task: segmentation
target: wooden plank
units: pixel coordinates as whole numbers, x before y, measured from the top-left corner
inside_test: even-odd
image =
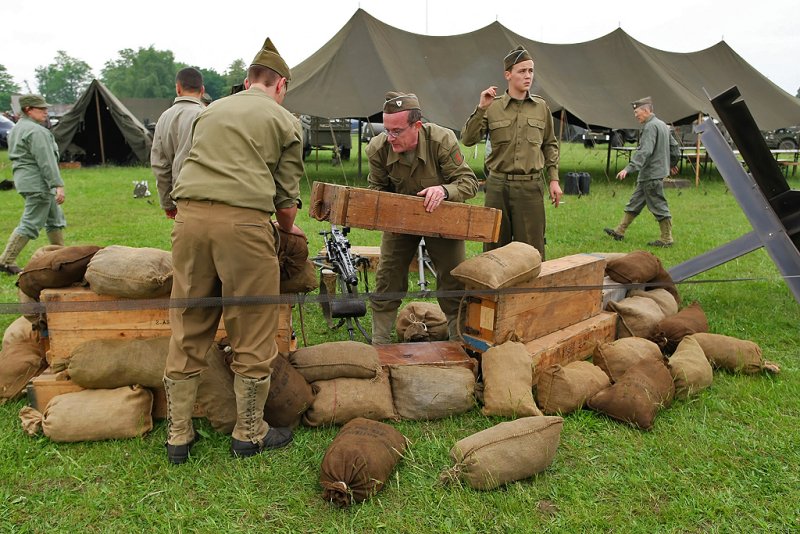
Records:
[[[592,353],[596,344],[608,342],[615,340],[617,314],[612,312],[602,312],[595,316],[532,341],[525,344],[526,348],[531,355],[534,368],[534,385],[538,380],[541,372],[548,367],[555,364],[564,365],[574,361],[587,359]]]
[[[444,341],[434,342],[400,343],[381,345],[375,345],[382,366],[417,365],[458,366],[465,367],[477,374],[477,364],[476,360],[468,356],[460,342]]]
[[[432,213],[425,212],[422,197],[336,185],[315,181],[312,188],[310,215],[318,220],[328,221],[336,225],[425,236],[485,242],[496,242],[499,237],[501,210],[455,202],[444,202]]]

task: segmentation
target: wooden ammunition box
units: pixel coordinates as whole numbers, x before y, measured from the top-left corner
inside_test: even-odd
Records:
[[[468,368],[477,374],[477,361],[469,357],[460,343],[448,341],[438,341],[434,342],[400,343],[375,346],[382,366],[416,365],[459,366]]]
[[[513,337],[524,343],[528,342],[595,316],[601,312],[602,298],[601,291],[606,261],[602,258],[586,254],[578,254],[542,262],[540,275],[532,281],[502,290],[495,294],[468,298],[466,323],[463,337],[468,347],[481,353],[490,347],[507,341]]]
[[[425,211],[422,197],[358,188],[342,186],[315,181],[312,187],[310,214],[314,219],[327,221],[337,225],[425,236],[484,242],[496,242],[499,236],[501,215],[500,210],[456,202],[444,202],[432,214]]]

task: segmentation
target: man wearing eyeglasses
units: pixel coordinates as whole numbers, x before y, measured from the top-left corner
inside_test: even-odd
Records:
[[[231,439],[231,453],[238,459],[287,445],[293,440],[289,428],[269,428],[262,415],[270,387],[272,363],[277,354],[276,338],[279,309],[276,304],[199,306],[191,300],[213,297],[233,298],[278,296],[279,292],[278,235],[270,219],[273,214],[283,232],[304,235],[295,225],[300,178],[303,174],[301,128],[298,120],[282,107],[290,76],[289,68],[268,38],[248,69],[245,90],[222,99],[203,110],[193,124],[192,145],[172,194],[178,209],[172,234],[173,282],[172,299],[189,300],[185,307],[170,307],[171,338],[164,379],[168,407],[168,460],[175,465],[186,461],[197,437],[192,425],[192,414],[200,376],[207,366],[205,358],[222,317],[233,351],[234,387],[238,415]]]
[[[423,204],[427,212],[434,212],[444,201],[463,202],[477,193],[477,180],[474,173],[464,159],[454,133],[450,130],[431,123],[422,123],[422,113],[417,97],[412,93],[388,92],[383,107],[383,120],[385,131],[372,139],[366,150],[370,168],[368,180],[370,189],[424,197]],[[389,293],[405,293],[408,288],[408,267],[418,247],[421,236],[384,232],[381,244],[381,258],[376,275],[376,294]],[[426,237],[426,247],[437,271],[437,289],[442,291],[461,290],[464,286],[451,275],[450,271],[465,259],[465,246],[462,240]],[[391,335],[401,299],[383,300],[375,297],[371,302],[373,344],[391,344]],[[449,338],[457,341],[459,328],[457,324],[460,297],[438,298],[439,304],[447,318]]]

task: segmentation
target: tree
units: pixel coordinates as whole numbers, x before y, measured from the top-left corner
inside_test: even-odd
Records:
[[[173,98],[175,94],[175,74],[179,68],[175,61],[173,52],[166,50],[156,50],[152,44],[147,48],[140,47],[136,52],[131,48],[120,50],[118,59],[107,61],[101,72],[101,80],[117,97],[126,98]]]
[[[242,83],[247,73],[247,66],[242,59],[236,59],[231,64],[225,74],[225,79],[227,87],[229,88],[235,85]]]
[[[0,111],[7,111],[11,109],[11,95],[20,91],[20,89],[18,85],[14,83],[13,79],[6,69],[5,65],[0,65]]]
[[[59,50],[54,62],[49,65],[37,67],[35,73],[39,91],[49,102],[70,104],[75,102],[94,78],[91,68],[86,62],[69,56],[64,51]]]

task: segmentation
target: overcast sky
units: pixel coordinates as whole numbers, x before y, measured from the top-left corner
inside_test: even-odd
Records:
[[[497,20],[514,32],[534,40],[552,43],[571,43],[592,40],[621,27],[636,39],[652,47],[675,52],[690,52],[705,49],[724,39],[741,57],[784,90],[795,96],[800,85],[800,0],[730,1],[691,0],[631,1],[553,1],[491,2],[472,0],[406,0],[402,2],[379,0],[323,0],[179,2],[172,0],[101,1],[5,0],[0,1],[0,62],[25,92],[25,79],[35,89],[35,68],[53,63],[58,49],[89,64],[98,78],[106,61],[117,59],[119,49],[155,46],[158,50],[172,50],[177,61],[223,72],[238,57],[249,63],[268,35],[292,68],[325,44],[360,7],[384,22],[412,33],[446,35],[470,32]]]

